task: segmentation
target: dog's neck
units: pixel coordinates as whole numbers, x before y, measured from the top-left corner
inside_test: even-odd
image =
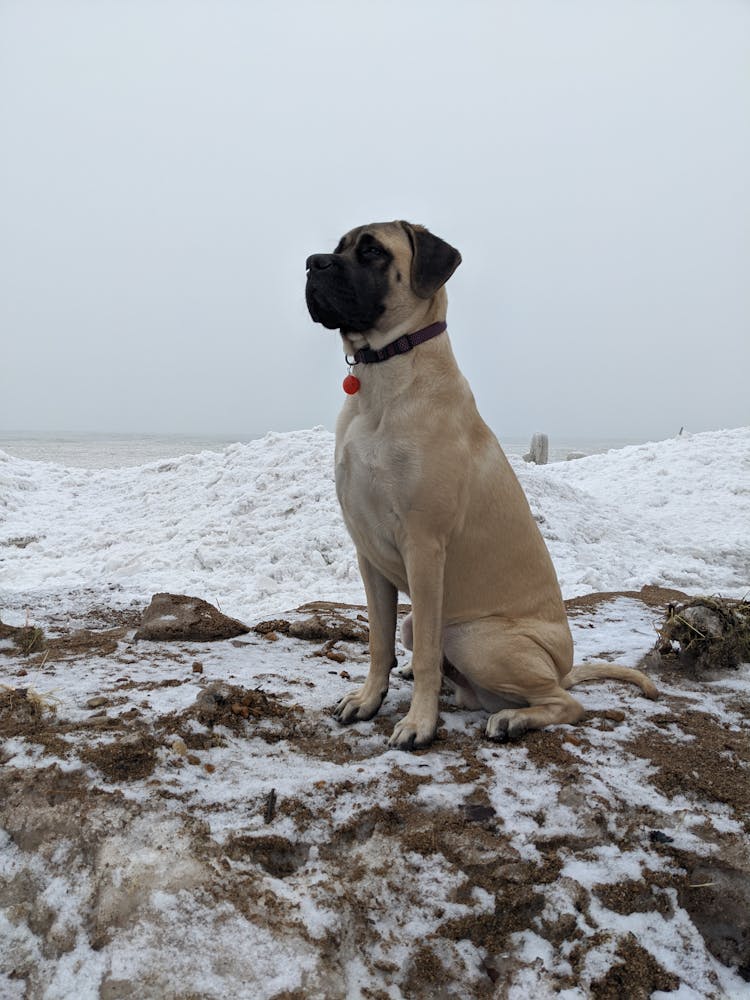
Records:
[[[387,412],[392,415],[398,412],[405,399],[419,400],[422,404],[441,392],[440,387],[453,381],[451,377],[446,378],[448,373],[453,372],[460,377],[447,330],[405,353],[397,353],[383,363],[355,363],[349,372],[357,381],[356,391],[350,395],[346,389],[343,411],[350,413],[356,411],[377,421]]]
[[[447,309],[447,296],[444,288],[440,288],[432,298],[424,302],[424,307],[401,318],[397,322],[381,329],[377,325],[370,330],[361,333],[346,331],[341,331],[343,349],[346,356],[354,356],[359,350],[368,349],[379,351],[405,334],[410,334],[423,329],[437,322],[445,322]]]

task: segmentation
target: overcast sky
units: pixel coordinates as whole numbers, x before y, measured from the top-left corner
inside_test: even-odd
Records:
[[[397,218],[422,223],[460,249],[464,262],[449,283],[449,331],[460,365],[472,383],[480,410],[500,436],[546,431],[553,437],[654,437],[750,423],[750,4],[744,0],[327,0],[203,0],[54,0],[0,0],[0,432],[28,430],[254,434],[334,423],[345,370],[338,335],[311,323],[304,305],[305,258],[312,252],[332,250],[343,231],[366,222]]]

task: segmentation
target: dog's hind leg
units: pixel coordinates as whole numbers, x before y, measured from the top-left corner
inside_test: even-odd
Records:
[[[552,724],[576,724],[583,716],[584,710],[581,704],[559,686],[540,698],[527,707],[500,710],[489,716],[486,727],[487,737],[499,741],[520,736],[529,730],[540,729]]]
[[[562,687],[556,663],[547,649],[527,635],[517,633],[498,620],[485,619],[474,622],[448,627],[444,634],[445,654],[467,680],[483,707],[491,713],[486,726],[487,736],[496,740],[518,737],[527,731],[561,723],[574,724],[582,718],[585,709]],[[570,649],[562,629],[559,636],[561,655],[567,655]],[[551,626],[549,638],[555,639],[556,627]]]

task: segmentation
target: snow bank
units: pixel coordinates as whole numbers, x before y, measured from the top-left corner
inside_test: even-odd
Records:
[[[341,519],[333,482],[333,434],[317,428],[284,434],[274,433],[251,443],[131,468],[85,470],[17,459],[0,452],[0,601],[12,608],[33,593],[37,603],[71,607],[82,590],[116,605],[141,601],[160,589],[193,594],[218,603],[227,614],[250,620],[317,598],[364,602],[354,551]],[[550,549],[566,597],[597,590],[632,589],[651,584],[738,595],[750,588],[750,428],[707,433],[628,448],[540,468],[513,461]]]

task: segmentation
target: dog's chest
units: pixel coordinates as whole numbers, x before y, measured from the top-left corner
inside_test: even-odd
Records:
[[[356,420],[337,437],[335,467],[337,493],[346,525],[359,552],[403,589],[405,574],[399,550],[405,511],[410,493],[410,485],[418,474],[418,461],[408,443],[395,442],[390,434],[370,432]]]

